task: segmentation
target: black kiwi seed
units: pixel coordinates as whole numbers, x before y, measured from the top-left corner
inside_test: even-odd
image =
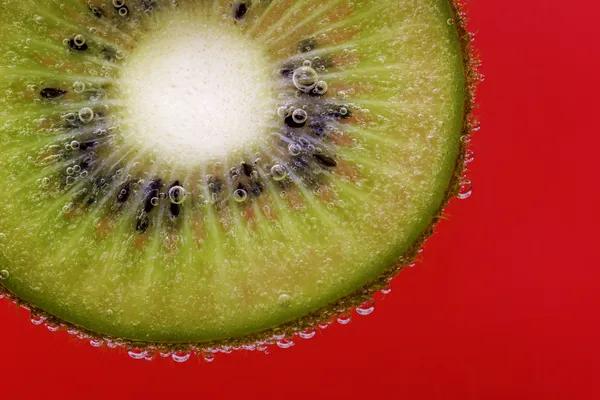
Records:
[[[87,43],[82,43],[84,44],[78,45],[76,44],[74,39],[70,39],[69,41],[69,45],[73,50],[80,51],[84,51],[88,49],[88,47]]]
[[[128,182],[123,185],[119,191],[117,198],[117,202],[120,203],[125,203],[128,199],[130,195],[131,191],[131,184],[132,183]]]
[[[311,37],[312,38],[307,38],[300,41],[298,45],[298,51],[301,53],[307,52],[311,51],[315,49],[317,44],[316,39]]]
[[[79,150],[84,151],[95,147],[98,145],[98,141],[89,141],[85,142],[81,142],[79,145]]]
[[[145,214],[137,218],[136,227],[136,231],[142,233],[146,232],[149,226],[149,220],[148,216]]]
[[[332,158],[326,155],[315,153],[317,154],[313,154],[313,155],[318,162],[324,166],[329,167],[335,167],[337,166],[337,162]]]
[[[162,186],[162,179],[158,179],[150,183],[146,192],[146,197],[144,207],[144,211],[147,213],[154,209],[154,204],[152,204],[152,200],[154,197],[158,198],[160,193],[159,192]]]
[[[245,175],[249,177],[250,177],[253,171],[253,168],[248,164],[244,162],[245,163],[241,163],[242,170]]]
[[[236,6],[235,5],[234,14],[234,19],[239,20],[243,19],[246,15],[248,11],[248,6],[244,1]]]
[[[113,49],[108,47],[103,47],[102,49],[102,53],[105,59],[106,59],[109,61],[115,61],[116,59],[116,50]]]
[[[262,193],[264,189],[263,184],[259,182],[253,182],[249,185],[251,185],[251,191],[254,196],[260,196]]]
[[[292,115],[290,115],[286,117],[284,121],[286,125],[287,126],[291,128],[301,128],[305,126],[306,122],[298,123],[293,119]]]
[[[40,91],[40,95],[42,98],[49,99],[55,99],[61,97],[65,94],[67,93],[67,91],[59,89],[51,88],[45,88]]]
[[[97,18],[102,18],[104,17],[104,13],[102,9],[97,7],[94,7],[90,5],[89,8],[93,15]]]

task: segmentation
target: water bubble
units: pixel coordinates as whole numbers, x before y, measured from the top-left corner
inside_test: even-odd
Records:
[[[79,81],[75,81],[73,85],[73,90],[77,93],[79,94],[84,92],[86,87],[84,82]]]
[[[37,326],[41,325],[46,321],[46,317],[39,315],[31,315],[31,319],[30,320],[32,324]]]
[[[474,161],[474,151],[470,149],[466,151],[465,156],[465,160],[464,158],[465,163],[470,163]]]
[[[145,359],[143,360],[150,361],[154,360],[155,356],[155,352],[151,352],[153,353],[149,353],[143,358]]]
[[[66,169],[66,173],[69,175],[73,175],[74,174],[74,170],[73,167],[67,167]]]
[[[78,34],[74,37],[73,41],[76,46],[79,47],[83,46],[86,42],[86,37],[80,34]]]
[[[345,107],[341,107],[339,111],[342,116],[344,116],[348,114],[348,109]]]
[[[202,353],[202,356],[205,362],[210,363],[212,363],[215,359],[214,353],[206,351]]]
[[[127,7],[123,7],[118,10],[119,15],[123,17],[127,15],[129,11]]]
[[[88,175],[88,171],[85,170],[81,172],[80,175],[81,178],[86,178]]]
[[[172,353],[172,358],[175,362],[182,363],[188,361],[191,356],[191,353],[189,352],[179,351]]]
[[[145,358],[147,355],[147,351],[142,349],[136,348],[130,348],[128,351],[128,355],[132,358],[138,360]]]
[[[75,329],[68,329],[67,332],[69,335],[78,335],[79,333],[79,331]]]
[[[174,186],[170,189],[169,190],[168,194],[170,201],[174,204],[183,204],[187,196],[187,194],[186,189],[181,186]]]
[[[9,278],[9,271],[4,269],[2,270],[0,270],[0,280],[5,280]]]
[[[42,186],[46,187],[47,186],[49,185],[51,181],[50,180],[48,177],[43,177],[45,178],[42,178],[41,182]]]
[[[303,66],[307,67],[311,67],[312,65],[312,61],[310,60],[304,60],[303,62]]]
[[[388,294],[391,293],[392,289],[390,285],[389,285],[379,291],[386,296]]]
[[[79,149],[80,145],[80,143],[78,141],[74,140],[70,143],[72,149],[76,149],[75,150]]]
[[[341,313],[337,318],[337,322],[342,325],[346,325],[346,324],[350,323],[351,319],[351,314],[347,313]]]
[[[358,314],[362,316],[365,316],[371,314],[374,310],[375,306],[374,305],[374,301],[372,300],[367,300],[355,309]]]
[[[324,95],[328,90],[328,84],[324,81],[319,81],[315,86],[313,90],[313,93],[320,95]]]
[[[94,113],[92,109],[88,107],[85,107],[80,110],[78,114],[80,120],[84,123],[88,123],[92,121],[94,117]]]
[[[108,348],[113,349],[117,348],[120,345],[117,343],[113,342],[109,340],[107,340],[105,341]]]
[[[322,330],[326,329],[330,326],[332,322],[330,321],[326,321],[322,322],[317,325],[319,329],[323,329]]]
[[[308,119],[308,115],[306,111],[302,109],[295,109],[292,114],[292,118],[294,122],[300,124],[304,123]]]
[[[76,173],[79,173],[81,171],[81,167],[80,165],[76,165],[73,167],[73,171]]]
[[[287,294],[281,294],[278,299],[278,302],[279,306],[284,307],[289,307],[291,304],[291,296]]]
[[[248,197],[248,193],[243,189],[238,189],[234,191],[233,196],[234,200],[237,202],[244,202]]]
[[[292,156],[296,156],[300,154],[302,149],[300,145],[296,143],[293,143],[288,146],[288,150],[289,152]]]
[[[472,184],[470,180],[465,180],[461,182],[457,196],[460,199],[465,199],[469,198],[472,194]]]
[[[288,113],[288,107],[284,106],[282,106],[277,109],[277,115],[282,118],[283,118],[287,117]]]
[[[159,198],[157,197],[152,197],[150,201],[150,202],[153,206],[157,206],[159,203]]]
[[[317,72],[311,67],[303,66],[295,70],[292,77],[293,83],[297,89],[305,93],[310,92],[314,88],[317,83],[319,79]]]
[[[271,169],[270,171],[272,176],[275,181],[280,181],[286,178],[287,174],[285,167],[279,164],[275,164]]]
[[[53,323],[48,323],[47,322],[46,327],[50,332],[55,332],[59,330],[59,326]]]
[[[278,347],[284,349],[291,348],[295,343],[290,339],[283,338],[276,343]]]
[[[313,338],[316,334],[316,329],[312,328],[310,328],[303,331],[298,334],[302,339],[309,339]]]
[[[103,343],[105,342],[101,339],[91,339],[90,342],[89,342],[92,347],[97,347],[95,348],[102,347]]]

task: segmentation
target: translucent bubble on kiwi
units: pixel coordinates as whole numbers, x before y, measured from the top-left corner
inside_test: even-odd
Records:
[[[320,95],[323,95],[327,93],[328,89],[328,84],[324,81],[318,81],[313,90],[313,93]]]
[[[80,110],[78,114],[80,120],[84,123],[88,123],[92,121],[94,117],[94,113],[92,109],[88,107],[85,107]]]
[[[150,201],[150,202],[153,206],[157,206],[159,203],[159,198],[157,197],[152,197]]]
[[[278,299],[278,304],[282,307],[289,307],[291,304],[291,296],[287,294],[281,294]]]
[[[128,14],[129,10],[128,11],[127,7],[123,7],[121,8],[120,8],[118,12],[120,16],[126,16]]]
[[[9,278],[9,271],[5,269],[1,269],[3,270],[0,270],[0,280],[5,280]]]
[[[286,178],[287,174],[286,168],[283,166],[279,164],[274,164],[270,171],[272,176],[275,181],[280,181]]]
[[[117,8],[124,6],[125,2],[125,0],[113,0],[112,2],[114,7],[118,7]]]
[[[86,42],[86,37],[80,34],[78,34],[74,37],[73,41],[75,45],[79,47],[84,45]]]
[[[282,106],[277,109],[277,115],[282,118],[283,118],[287,117],[288,113],[288,107],[284,106]]]
[[[297,109],[293,111],[292,116],[293,121],[299,124],[305,123],[308,118],[308,114],[305,110],[301,109]]]
[[[181,186],[174,186],[170,189],[169,190],[168,194],[170,201],[174,204],[181,204],[185,202],[187,195],[187,191]]]
[[[84,82],[79,81],[75,81],[73,85],[73,89],[76,93],[80,93],[84,92],[86,87]]]
[[[300,145],[296,143],[293,143],[288,146],[288,150],[289,152],[292,156],[296,156],[300,154],[302,149]]]
[[[319,82],[319,77],[316,71],[311,67],[303,66],[298,68],[294,71],[292,79],[294,84],[297,89],[303,92],[310,92],[315,86]]]
[[[80,143],[78,141],[74,140],[70,143],[71,148],[77,150],[75,149],[79,149],[80,145]]]
[[[238,189],[234,191],[233,196],[234,200],[237,202],[244,202],[248,197],[248,193],[243,189]]]

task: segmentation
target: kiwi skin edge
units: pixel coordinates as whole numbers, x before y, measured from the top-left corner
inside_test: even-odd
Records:
[[[392,278],[416,259],[423,245],[434,232],[437,224],[443,217],[444,211],[450,200],[457,195],[465,170],[465,155],[468,147],[470,135],[478,129],[479,123],[474,115],[474,111],[477,107],[475,97],[477,86],[484,79],[479,70],[480,64],[479,56],[474,47],[472,34],[467,30],[466,0],[448,0],[462,51],[465,90],[464,91],[463,120],[461,142],[454,172],[441,205],[424,231],[401,257],[376,279],[368,283],[354,293],[344,297],[325,307],[297,319],[267,330],[241,337],[198,343],[174,343],[134,341],[127,339],[98,334],[58,318],[19,298],[0,283],[0,293],[20,307],[30,310],[32,315],[44,317],[46,323],[54,325],[61,330],[75,330],[85,335],[88,340],[109,341],[122,347],[164,352],[185,352],[194,351],[198,356],[213,349],[236,347],[259,341],[271,343],[274,335],[284,335],[289,338],[295,334],[314,327],[323,322],[330,321],[342,310],[350,310],[371,299],[374,294],[387,286]]]

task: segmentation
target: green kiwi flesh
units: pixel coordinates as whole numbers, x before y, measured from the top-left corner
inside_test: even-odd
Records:
[[[4,200],[0,221],[0,288],[35,310],[98,336],[134,342],[174,345],[237,341],[299,321],[358,292],[385,274],[418,245],[452,191],[461,155],[468,81],[455,10],[448,0],[279,0],[267,1],[51,0],[37,1],[3,0],[0,11],[0,191]],[[236,93],[232,114],[219,114],[212,131],[224,120],[254,135],[230,152],[201,155],[202,137],[196,150],[173,147],[149,121],[154,106],[162,117],[156,82],[145,82],[156,56],[150,49],[174,26],[190,20],[189,29],[208,29],[225,38],[237,38],[261,57],[248,68],[261,74],[260,93]],[[130,95],[147,84],[149,96],[144,116],[137,115],[143,96]],[[296,79],[300,68],[310,68],[308,91]],[[226,102],[234,93],[228,90],[201,95],[210,103],[213,95]],[[181,128],[182,120],[159,120],[160,129]],[[262,113],[257,122],[245,113],[247,105]],[[163,107],[178,100],[168,92]],[[232,76],[215,76],[225,82]]]

